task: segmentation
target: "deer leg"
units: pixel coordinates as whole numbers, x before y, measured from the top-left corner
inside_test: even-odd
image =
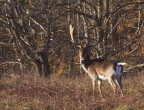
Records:
[[[95,92],[95,79],[92,79],[93,91],[93,96]]]
[[[108,81],[110,84],[113,90],[115,96],[116,89],[116,86],[113,80],[114,79],[109,79]]]
[[[117,78],[116,77],[115,81],[120,90],[121,94],[123,95],[121,96],[124,96],[122,88],[121,77]]]
[[[101,82],[103,81],[99,80],[98,81],[98,87],[101,97],[103,97],[102,95],[101,86]]]

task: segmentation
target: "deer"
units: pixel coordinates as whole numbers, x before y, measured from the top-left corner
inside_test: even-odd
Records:
[[[90,50],[90,45],[89,47],[86,43],[85,45],[78,45],[79,49],[79,53],[80,63],[85,72],[89,75],[92,81],[93,91],[93,96],[95,92],[95,85],[97,80],[98,82],[98,89],[100,93],[100,96],[103,97],[101,89],[102,82],[103,80],[107,80],[111,86],[113,90],[114,95],[115,95],[117,87],[119,87],[120,91],[123,97],[124,95],[122,88],[122,81],[123,65],[127,65],[128,64],[124,62],[122,63],[116,60],[112,60],[99,58],[91,59],[89,54]],[[73,34],[74,28],[71,24],[70,26],[70,34],[72,42],[73,43],[74,43]]]

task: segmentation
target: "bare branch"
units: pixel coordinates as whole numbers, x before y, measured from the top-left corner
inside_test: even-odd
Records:
[[[20,64],[20,62],[11,62],[8,61],[1,63],[0,66],[2,65],[9,64]]]
[[[135,69],[142,68],[144,67],[144,63],[140,64],[138,64],[134,66],[132,66],[125,70],[125,72],[127,72]]]
[[[0,41],[0,45],[7,46],[13,46],[13,44],[1,42]]]
[[[43,26],[36,21],[32,18],[30,17],[31,20],[43,30],[46,35],[47,33]]]
[[[129,2],[127,3],[126,3],[120,6],[114,10],[111,14],[113,15],[117,13],[117,11],[118,11],[124,7],[130,5],[138,4],[139,5],[144,5],[144,2]]]

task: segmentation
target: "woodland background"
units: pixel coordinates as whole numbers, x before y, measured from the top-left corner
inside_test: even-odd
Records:
[[[1,0],[0,3],[0,64],[0,70],[1,76],[17,71],[21,71],[21,72],[26,70],[31,72],[35,70],[41,75],[48,77],[52,74],[63,74],[70,75],[81,74],[79,63],[78,49],[75,45],[82,43],[87,43],[92,46],[91,50],[92,58],[99,57],[111,59],[115,59],[126,62],[130,65],[129,69],[134,68],[131,66],[143,68],[144,54],[144,2],[141,0],[99,0],[58,0],[39,0],[41,1],[33,0]],[[74,39],[76,43],[75,44],[71,43],[71,39],[69,29],[69,25],[72,24],[75,28]]]
[[[0,110],[76,110],[143,110],[144,106],[144,60],[144,4],[143,0],[0,0]],[[79,62],[78,49],[77,45],[86,43],[91,46],[91,58],[102,57],[100,58],[115,59],[129,64],[124,67],[124,73],[122,83],[125,97],[121,97],[119,91],[117,91],[117,95],[114,97],[112,90],[107,83],[103,83],[102,91],[104,95],[104,100],[102,100],[96,87],[96,95],[92,96],[92,86],[91,81],[87,74],[82,70]],[[72,43],[70,35],[69,25],[74,25],[74,39],[75,43]]]

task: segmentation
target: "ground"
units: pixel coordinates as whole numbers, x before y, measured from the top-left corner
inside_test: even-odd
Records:
[[[41,78],[34,74],[30,74],[26,73],[22,75],[19,75],[13,74],[7,77],[4,77],[0,79],[0,110],[143,110],[144,106],[144,99],[143,101],[144,93],[144,74],[142,73],[134,75],[127,75],[123,76],[122,85],[123,83],[123,88],[125,96],[123,98],[120,94],[119,89],[117,92],[115,97],[113,93],[112,89],[106,80],[103,82],[102,91],[104,96],[103,100],[101,97],[96,86],[96,92],[94,97],[92,94],[92,85],[91,80],[88,75],[78,77],[74,78],[66,77],[59,77],[55,75],[51,75],[51,79],[41,77]]]

